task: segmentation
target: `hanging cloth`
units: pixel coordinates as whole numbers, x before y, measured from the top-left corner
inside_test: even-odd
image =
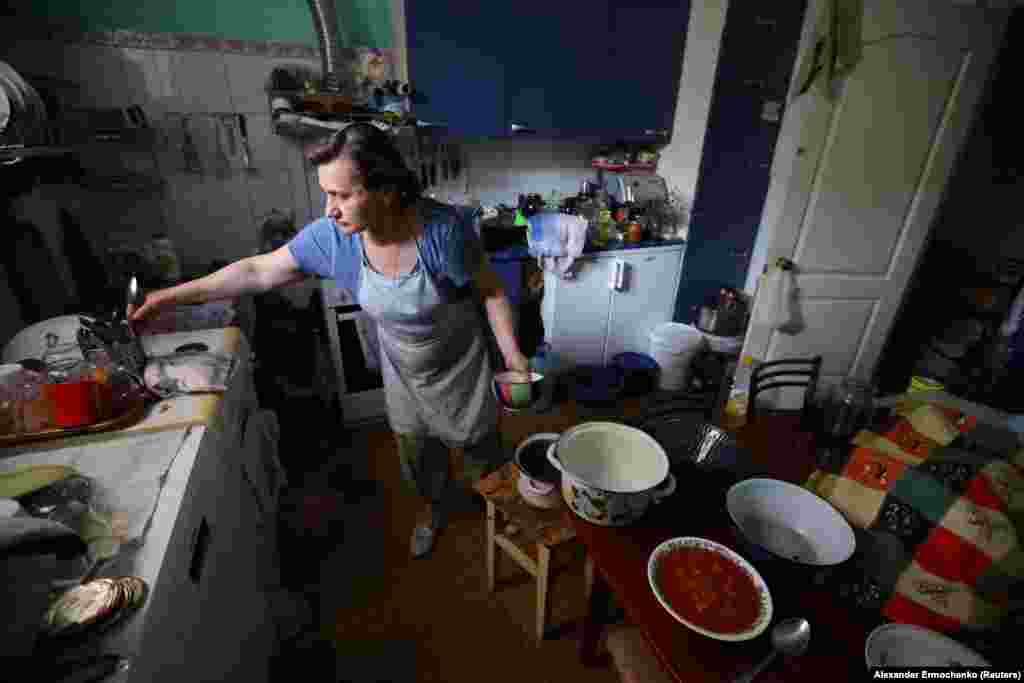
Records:
[[[837,93],[836,87],[838,80],[851,73],[862,58],[862,34],[863,0],[828,0],[816,30],[817,35],[812,56],[802,63],[798,81],[800,85],[794,98],[805,94],[816,83],[827,99],[834,99]]]

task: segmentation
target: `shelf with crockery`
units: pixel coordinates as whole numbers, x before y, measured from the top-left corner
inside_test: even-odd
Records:
[[[300,91],[272,90],[267,92],[275,134],[302,140],[321,138],[354,123],[370,123],[387,131],[428,128],[436,126],[387,111],[374,111],[355,106],[350,99],[344,96],[326,93],[310,94]]]

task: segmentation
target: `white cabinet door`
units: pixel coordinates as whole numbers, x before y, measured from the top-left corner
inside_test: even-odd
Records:
[[[663,251],[655,253],[639,253],[623,255],[610,261],[621,260],[625,266],[622,286],[611,295],[611,312],[604,363],[608,363],[616,355],[625,351],[649,353],[649,334],[659,324],[672,320],[675,300],[681,269],[683,253],[682,249],[675,251]]]
[[[609,282],[612,266],[609,259],[588,258],[579,261],[574,279],[566,280],[545,272],[544,319],[548,339],[555,353],[574,364],[603,364],[607,334],[611,293]]]

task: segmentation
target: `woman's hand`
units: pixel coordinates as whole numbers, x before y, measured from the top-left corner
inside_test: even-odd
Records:
[[[518,372],[529,375],[530,371],[529,361],[526,356],[517,351],[504,357],[507,370]]]
[[[127,313],[128,319],[134,321],[140,321],[154,316],[160,311],[173,305],[166,297],[162,296],[162,290],[146,293],[143,303],[139,306],[132,304],[128,304]]]

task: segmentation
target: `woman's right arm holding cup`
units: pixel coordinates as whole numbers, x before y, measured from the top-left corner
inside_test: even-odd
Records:
[[[195,304],[266,292],[271,289],[298,282],[306,277],[286,244],[275,251],[246,258],[232,263],[206,276],[175,286],[150,292],[146,295],[144,303],[140,306],[129,305],[128,312],[130,320],[142,320],[179,305]]]

